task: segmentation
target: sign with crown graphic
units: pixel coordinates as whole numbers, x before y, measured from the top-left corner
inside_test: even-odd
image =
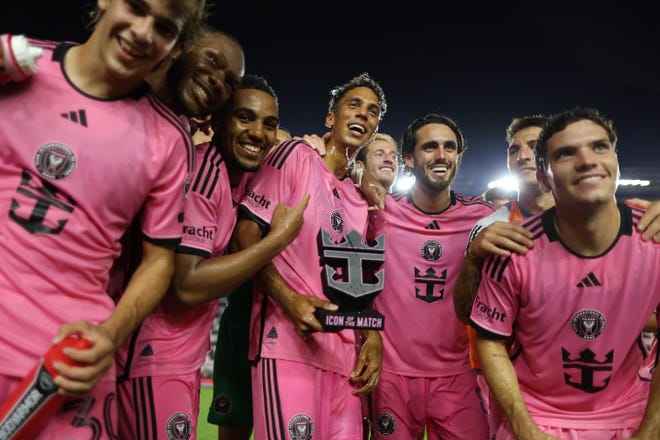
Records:
[[[382,330],[384,326],[384,316],[370,307],[374,298],[382,291],[384,282],[384,269],[379,269],[384,261],[385,237],[384,233],[377,237],[372,245],[367,244],[359,233],[353,229],[338,243],[333,242],[330,233],[322,229],[319,235],[319,245],[321,252],[323,269],[322,274],[324,289],[324,293],[331,301],[339,306],[339,311],[329,311],[317,308],[316,315],[326,331],[338,331],[344,329],[361,329]]]

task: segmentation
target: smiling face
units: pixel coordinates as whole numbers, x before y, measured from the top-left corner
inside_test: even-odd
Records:
[[[98,5],[102,13],[91,38],[99,45],[98,49],[107,77],[119,82],[132,84],[143,80],[146,76],[174,47],[185,23],[184,15],[171,1],[161,0],[99,0]]]
[[[416,185],[421,185],[438,193],[448,189],[456,176],[459,164],[458,141],[454,132],[447,125],[435,123],[429,123],[416,130],[416,143],[412,154],[404,154],[404,160],[407,167],[411,169],[416,181]]]
[[[520,186],[524,185],[538,187],[538,183],[536,179],[535,150],[537,141],[542,128],[540,127],[530,126],[517,131],[512,138],[507,151],[508,157],[508,166],[511,176],[516,178]]]
[[[363,148],[366,149],[364,162],[359,160],[356,161],[356,167],[365,169],[379,180],[382,185],[386,188],[390,188],[393,184],[397,175],[397,151],[396,147],[386,140],[376,139]]]
[[[331,127],[331,133],[332,139],[350,148],[352,152],[356,151],[370,139],[378,127],[380,119],[381,109],[378,98],[372,89],[368,87],[357,87],[348,91],[336,104],[332,112],[326,116],[326,125]]]
[[[274,97],[267,93],[256,89],[240,89],[234,93],[230,102],[221,114],[213,121],[214,133],[213,142],[220,148],[229,168],[245,171],[254,171],[258,168],[269,149],[275,144],[279,120],[279,113],[277,103]]]
[[[569,124],[562,130],[551,136],[547,141],[546,168],[546,174],[538,173],[537,177],[542,188],[546,191],[551,191],[558,204],[567,203],[593,204],[610,202],[614,199],[619,173],[618,159],[614,147],[610,141],[605,128],[590,120],[584,119]]]
[[[243,51],[239,44],[227,35],[216,32],[211,32],[198,39],[194,45],[177,59],[168,72],[168,82],[176,84],[175,97],[181,109],[189,116],[197,116],[212,113],[224,105],[238,88],[245,71],[245,63]]]

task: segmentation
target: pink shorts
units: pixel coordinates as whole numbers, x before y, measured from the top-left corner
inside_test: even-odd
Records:
[[[196,438],[196,434],[199,411],[200,380],[200,372],[186,374],[131,378],[117,385],[119,413],[119,439],[169,439],[186,440]]]
[[[489,431],[487,415],[475,374],[472,370],[455,376],[431,378],[419,378],[407,377],[385,372],[381,374],[378,386],[372,393],[373,434],[372,438],[385,440],[422,438],[426,427],[428,440],[442,439],[447,440],[489,440]]]
[[[252,367],[252,375],[254,434],[254,439],[285,440],[307,440],[311,439],[338,440],[362,440],[362,415],[360,398],[351,394],[356,388],[347,377],[302,363],[277,359],[261,359],[256,367]]]

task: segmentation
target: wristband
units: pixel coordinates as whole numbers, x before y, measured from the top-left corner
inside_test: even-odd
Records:
[[[9,76],[10,80],[19,81],[24,80],[35,73],[37,69],[36,60],[44,55],[42,49],[31,45],[26,37],[22,35],[16,35],[4,34],[0,36],[0,44],[2,45],[4,66],[4,74]]]

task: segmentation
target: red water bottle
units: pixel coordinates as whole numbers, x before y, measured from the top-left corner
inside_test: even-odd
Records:
[[[77,335],[69,335],[57,344],[52,346],[46,354],[34,367],[7,399],[0,407],[0,440],[31,440],[38,434],[50,418],[60,407],[67,397],[57,393],[57,387],[52,380],[58,375],[54,367],[54,362],[61,362],[73,366],[79,366],[83,364],[74,361],[62,353],[63,347],[72,347],[78,349],[86,349],[91,347],[90,341]]]

